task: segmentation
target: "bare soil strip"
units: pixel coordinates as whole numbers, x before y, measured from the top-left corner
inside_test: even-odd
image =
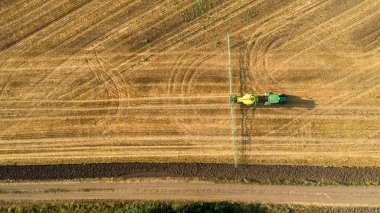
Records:
[[[266,180],[279,181],[285,180],[294,181],[301,181],[305,180],[318,181],[350,183],[357,182],[376,182],[380,181],[380,167],[328,167],[306,166],[291,166],[269,165],[240,165],[236,168],[232,165],[228,164],[206,163],[173,163],[169,164],[161,163],[95,163],[93,164],[68,164],[46,165],[6,165],[0,166],[0,179],[5,180],[9,179],[16,180],[59,180],[64,179],[87,178],[124,177],[126,178],[139,177],[192,177],[213,179],[217,178],[236,179],[245,179],[257,181],[268,181]]]
[[[114,182],[92,181],[47,182],[35,183],[22,182],[18,183],[0,183],[1,192],[0,197],[1,202],[8,202],[13,201],[21,202],[80,200],[137,200],[141,199],[148,200],[193,200],[216,201],[268,202],[273,203],[302,204],[333,205],[342,206],[363,206],[380,207],[380,187],[356,187],[334,186],[290,186],[227,184],[218,184],[199,182],[169,181],[155,180],[151,181],[143,180],[138,182],[126,182],[120,181]]]

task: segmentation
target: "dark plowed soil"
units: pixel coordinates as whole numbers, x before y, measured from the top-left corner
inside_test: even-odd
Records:
[[[265,165],[239,165],[237,169],[232,165],[227,164],[193,163],[173,163],[169,164],[161,163],[96,163],[92,164],[68,164],[46,165],[6,165],[0,166],[0,179],[33,180],[65,179],[84,178],[123,177],[188,177],[240,179],[245,178],[250,180],[261,181],[268,180],[279,181],[283,180],[298,181],[306,180],[319,181],[354,182],[359,182],[380,181],[380,167],[328,167],[306,166],[287,166]]]

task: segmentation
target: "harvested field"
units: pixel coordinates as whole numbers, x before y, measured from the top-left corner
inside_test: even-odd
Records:
[[[308,1],[274,0],[237,1],[211,0],[185,1],[177,0],[127,1],[73,0],[51,1],[23,0],[12,1],[6,0],[0,3],[0,164],[52,164],[118,162],[146,162],[179,163],[184,162],[233,163],[233,153],[228,95],[228,81],[226,39],[227,32],[231,33],[234,88],[236,94],[253,91],[259,94],[271,91],[289,94],[289,104],[279,107],[235,108],[238,139],[238,159],[240,164],[286,164],[299,165],[380,167],[380,2],[369,0],[312,0]]]

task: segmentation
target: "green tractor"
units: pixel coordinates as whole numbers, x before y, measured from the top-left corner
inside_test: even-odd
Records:
[[[231,103],[234,104],[242,104],[248,106],[255,106],[256,104],[260,102],[264,102],[264,105],[267,106],[275,104],[281,104],[285,103],[289,100],[288,99],[284,94],[280,93],[275,93],[270,92],[266,93],[262,96],[258,96],[252,93],[248,93],[243,95],[244,96],[231,96]]]
[[[270,92],[269,93],[265,93],[263,97],[264,105],[267,106],[275,104],[283,104],[287,102],[288,100],[288,99],[285,95],[281,93],[278,94]]]

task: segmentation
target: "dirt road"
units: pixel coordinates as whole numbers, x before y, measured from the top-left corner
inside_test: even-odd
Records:
[[[282,107],[247,109],[236,107],[236,115],[239,163],[256,164],[278,164],[352,166],[380,166],[380,36],[380,2],[371,0],[317,0],[301,1],[287,0],[223,1],[219,0],[199,1],[174,1],[168,0],[136,1],[124,0],[108,2],[99,0],[1,1],[0,19],[0,164],[37,164],[119,162],[199,162],[232,163],[231,119],[229,109],[226,34],[231,33],[233,78],[233,89],[236,94],[254,91],[259,94],[271,91],[290,95],[289,104]]]
[[[129,182],[87,181],[83,182],[71,181],[66,182],[14,183],[0,183],[0,200],[7,202],[45,201],[58,200],[86,200],[90,199],[111,200],[126,200],[133,199],[156,200],[198,200],[215,201],[228,200],[233,201],[256,202],[307,204],[347,206],[380,206],[380,187],[355,187],[333,186],[290,186],[268,185],[217,184],[202,182],[164,181],[156,180],[143,181],[136,182]]]

